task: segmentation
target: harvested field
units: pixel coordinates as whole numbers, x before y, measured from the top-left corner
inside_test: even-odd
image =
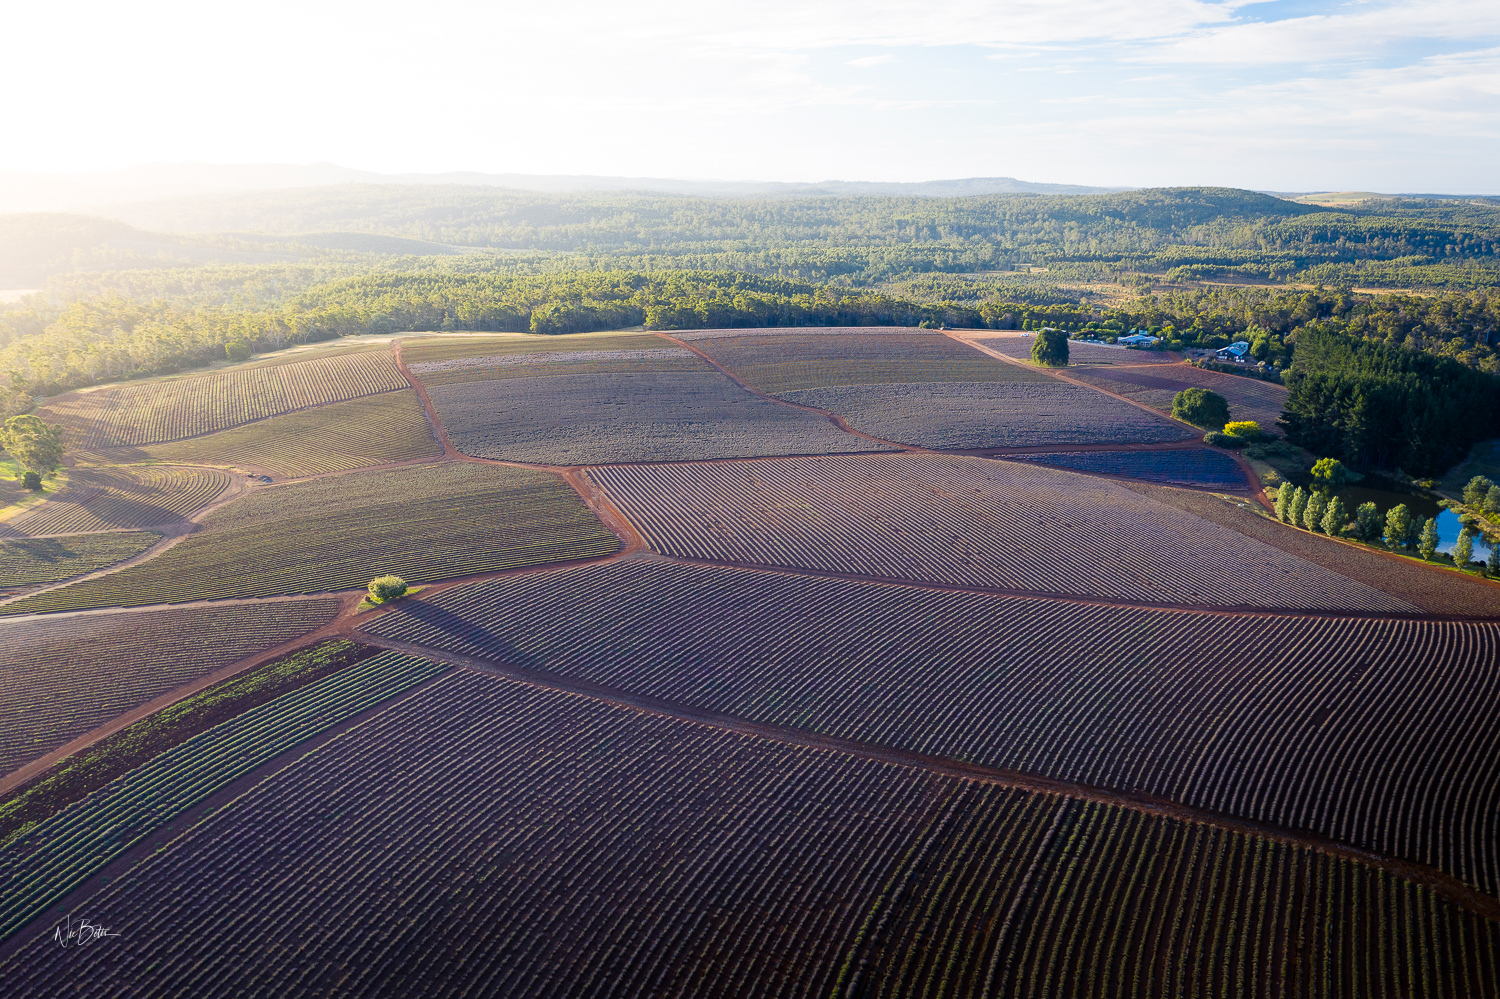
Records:
[[[1470,576],[1427,568],[1397,558],[1290,528],[1261,513],[1249,503],[1240,505],[1210,494],[1173,489],[1142,482],[1120,484],[1133,492],[1189,513],[1265,543],[1393,595],[1429,613],[1500,618],[1500,587]]]
[[[896,454],[735,463],[594,468],[589,470],[654,549],[668,555],[753,565],[782,566],[954,585],[1048,592],[1147,603],[1416,613],[1418,608],[1367,585],[1172,507],[1148,501],[1122,484],[1047,467],[953,455]]]
[[[1500,937],[1495,926],[1370,869],[1242,836],[948,778],[840,754],[798,749],[457,670],[273,776],[93,896],[84,906],[98,924],[132,928],[110,944],[66,952],[40,933],[0,968],[0,988],[44,997],[71,992],[81,978],[103,992],[222,991],[228,978],[245,994],[663,996],[904,994],[1101,995],[1122,979],[1143,983],[1147,995],[1237,994],[1357,997],[1482,992],[1494,984]],[[186,887],[213,883],[213,900],[184,902]],[[272,905],[292,885],[297,898]],[[254,961],[215,960],[243,952]]]
[[[215,469],[155,467],[72,469],[68,487],[10,520],[0,523],[0,537],[35,537],[157,527],[180,523],[215,500],[231,485],[230,475]]]
[[[1110,364],[1128,365],[1167,364],[1178,363],[1179,357],[1175,353],[1136,349],[1107,345],[1098,345],[1069,341],[1069,365],[1087,365]],[[1006,336],[966,337],[967,339],[1010,357],[1030,362],[1032,346],[1035,341],[1033,336],[1010,335]]]
[[[781,393],[781,399],[837,413],[858,431],[903,444],[938,449],[970,449],[1078,444],[1162,443],[1191,439],[1198,435],[1184,427],[1094,391],[1048,378],[1045,382],[938,382],[919,384],[900,383],[819,388]]]
[[[1005,459],[1043,464],[1087,473],[1129,477],[1177,485],[1236,490],[1250,489],[1250,482],[1238,462],[1223,452],[1206,448],[1191,448],[1157,451],[1085,451],[1007,455]]]
[[[777,395],[815,387],[894,383],[953,382],[1048,382],[1048,376],[990,358],[937,332],[915,331],[872,333],[845,332],[829,336],[818,329],[774,332],[759,331],[742,337],[722,336],[698,339],[694,344],[741,379],[765,392]]]
[[[63,424],[70,436],[70,446],[86,449],[134,446],[182,439],[220,430],[294,410],[409,387],[389,352],[371,350],[305,361],[71,393],[49,400],[37,413],[46,420]]]
[[[700,359],[692,358],[698,371],[556,375],[436,385],[428,392],[456,448],[473,456],[555,465],[882,450],[879,443],[842,432],[819,414],[782,405],[741,389]]]
[[[332,620],[339,607],[335,598],[247,605],[0,621],[0,774],[6,774],[127,711],[228,664],[307,633]]]
[[[1227,400],[1232,420],[1255,420],[1266,431],[1274,432],[1283,410],[1287,394],[1285,387],[1269,382],[1197,368],[1183,364],[1146,369],[1111,369],[1069,372],[1070,376],[1167,413],[1171,411],[1173,397],[1187,387],[1201,387],[1219,394]]]
[[[160,540],[162,536],[152,532],[113,532],[56,538],[0,540],[0,595],[29,586],[61,581],[101,569],[139,554]]]
[[[205,517],[201,529],[153,559],[109,575],[0,606],[0,614],[303,593],[360,588],[376,576],[393,573],[413,582],[614,553],[620,545],[558,476],[536,471],[457,462],[364,472],[256,488],[250,495]]]
[[[104,452],[95,456],[120,461],[150,460],[207,464],[263,470],[282,477],[297,477],[415,459],[437,457],[442,454],[415,391],[407,389],[299,411],[193,439],[135,449]]]
[[[584,679],[639,694],[758,721],[1140,795],[1310,833],[1441,869],[1491,895],[1500,893],[1500,691],[1500,624],[1396,619],[1207,614],[1083,605],[1035,598],[986,596],[646,560],[630,560],[474,583],[406,603],[363,628],[376,635]]]
[[[445,667],[410,657],[389,653],[370,659],[248,711],[181,744],[30,829],[0,849],[0,939],[11,934],[97,870],[201,800],[267,760],[340,722],[442,671]],[[212,905],[210,898],[198,896],[204,905]]]

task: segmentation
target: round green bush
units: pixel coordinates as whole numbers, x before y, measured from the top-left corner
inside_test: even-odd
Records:
[[[1065,331],[1053,329],[1042,329],[1037,331],[1032,347],[1032,360],[1039,365],[1058,367],[1065,366],[1069,363],[1069,350],[1068,337]]]
[[[1172,413],[1173,417],[1200,427],[1218,429],[1223,428],[1229,421],[1229,408],[1226,400],[1216,393],[1201,388],[1193,387],[1178,392],[1174,398]]]
[[[391,575],[374,578],[368,583],[368,588],[372,601],[379,603],[402,597],[408,590],[406,582],[400,577]]]
[[[34,470],[29,470],[24,473],[22,480],[23,487],[28,490],[39,491],[42,489],[42,480],[40,474]]]

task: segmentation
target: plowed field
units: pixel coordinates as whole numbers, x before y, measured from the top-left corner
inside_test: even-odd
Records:
[[[291,640],[330,621],[339,609],[333,598],[248,605],[0,621],[0,774],[5,774],[122,713],[234,661]]]
[[[0,968],[0,989],[60,995],[83,977],[103,992],[175,990],[264,994],[567,996],[1105,995],[1122,981],[1139,982],[1145,995],[1400,996],[1488,991],[1500,941],[1495,926],[1368,868],[1209,829],[941,777],[850,756],[779,745],[459,671],[445,677],[275,775],[83,903],[96,924],[133,928],[104,946],[66,951],[41,934]],[[213,883],[212,899],[189,899],[187,887]]]
[[[625,561],[468,585],[401,606],[366,629],[396,639],[554,672],[735,716],[1137,794],[1331,837],[1364,849],[1437,867],[1491,894],[1500,892],[1500,700],[1500,624],[1352,618],[1229,615],[1091,606],[1034,598],[986,596],[658,562]]]
[[[1415,606],[1259,541],[1139,495],[1120,483],[1034,465],[960,456],[900,454],[709,464],[612,467],[589,470],[655,549],[666,554],[742,564],[784,566],[947,584],[1049,592],[1144,603],[1416,612]]]

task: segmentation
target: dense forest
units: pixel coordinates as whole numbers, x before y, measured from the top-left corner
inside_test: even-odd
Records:
[[[1467,367],[1450,358],[1440,357],[1338,332],[1332,324],[1314,321],[1299,329],[1295,362],[1287,376],[1289,395],[1283,422],[1289,440],[1319,455],[1339,458],[1358,467],[1399,468],[1411,474],[1438,475],[1463,458],[1476,442],[1500,434],[1500,393],[1496,377]]]
[[[225,358],[225,345],[239,340],[260,351],[352,334],[451,329],[560,333],[642,325],[659,329],[730,326],[895,324],[999,329],[1049,326],[1107,336],[1143,328],[1164,337],[1164,348],[1221,347],[1248,338],[1253,357],[1279,369],[1294,363],[1306,341],[1335,335],[1378,351],[1448,359],[1442,370],[1500,371],[1500,203],[1388,200],[1339,210],[1226,189],[1179,189],[1079,196],[701,198],[652,194],[543,195],[467,187],[350,186],[138,205],[110,220],[46,214],[0,217],[0,283],[35,284],[40,291],[0,308],[0,413],[25,412],[37,397],[107,380],[182,370]],[[1345,430],[1338,446],[1355,461],[1416,467],[1410,453]],[[1360,359],[1319,348],[1299,370]],[[1331,410],[1309,401],[1303,427]]]

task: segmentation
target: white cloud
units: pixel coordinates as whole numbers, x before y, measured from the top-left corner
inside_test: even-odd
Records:
[[[893,56],[888,54],[877,55],[869,56],[848,60],[846,64],[858,68],[869,68],[880,65],[894,63],[898,60]]]

